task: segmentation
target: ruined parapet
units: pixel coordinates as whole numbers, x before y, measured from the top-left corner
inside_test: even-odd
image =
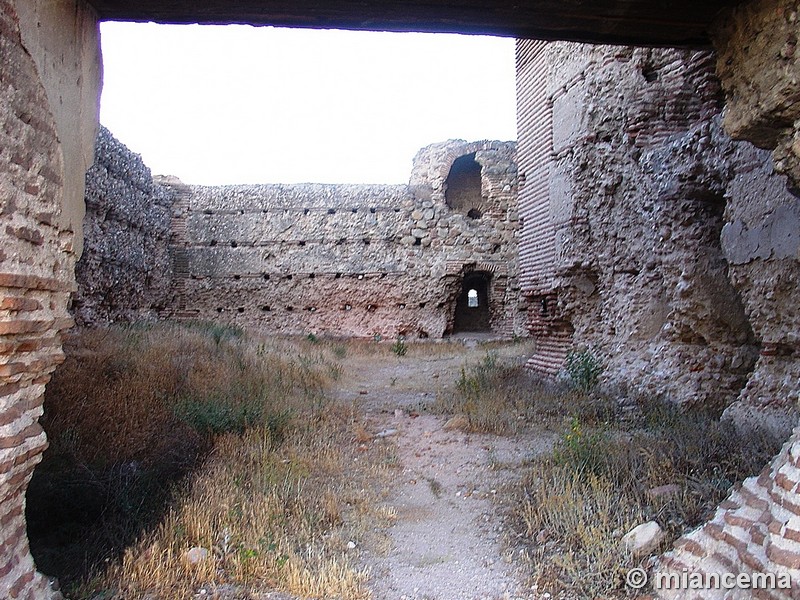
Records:
[[[341,185],[311,184],[239,186],[176,186],[173,257],[180,294],[175,315],[185,318],[219,319],[258,329],[293,334],[321,334],[391,338],[398,336],[438,338],[459,328],[456,307],[465,302],[464,280],[472,277],[482,289],[485,319],[466,323],[466,329],[483,329],[503,335],[523,334],[516,270],[516,175],[514,143],[453,141],[427,147],[417,155],[410,185]]]
[[[171,205],[174,197],[171,189],[154,183],[150,171],[139,156],[120,143],[107,129],[101,128],[95,144],[95,162],[86,175],[86,214],[84,220],[84,252],[76,267],[77,290],[72,299],[72,312],[78,325],[97,325],[120,321],[132,321],[158,316],[172,303],[172,270],[168,249],[171,232]]]

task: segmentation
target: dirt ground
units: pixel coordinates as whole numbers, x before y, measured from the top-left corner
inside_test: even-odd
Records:
[[[361,357],[349,363],[351,374],[342,381],[336,393],[342,400],[358,402],[364,413],[368,432],[375,436],[369,443],[396,444],[398,473],[385,497],[398,516],[388,532],[390,545],[386,553],[358,549],[362,562],[371,569],[373,600],[486,600],[539,598],[535,591],[525,585],[518,551],[509,543],[497,496],[521,474],[522,466],[537,454],[551,449],[554,435],[542,432],[502,436],[464,433],[447,425],[449,415],[439,416],[426,411],[438,394],[454,386],[464,365],[478,362],[486,355],[488,344],[468,339],[460,343],[441,344],[438,348],[412,347],[406,356]],[[524,344],[490,345],[502,362],[521,362],[531,349]]]

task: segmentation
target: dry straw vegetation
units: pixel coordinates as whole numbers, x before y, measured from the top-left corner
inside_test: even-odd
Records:
[[[441,390],[430,410],[435,413],[449,415],[461,415],[466,418],[466,430],[470,432],[503,435],[513,434],[530,426],[531,422],[539,422],[543,418],[548,422],[557,422],[564,413],[564,404],[574,404],[578,397],[577,393],[535,379],[520,365],[507,365],[496,351],[489,349],[478,363],[463,366],[454,388]]]
[[[535,432],[544,428],[558,432],[559,438],[551,453],[533,459],[518,485],[503,497],[528,563],[531,580],[540,590],[585,598],[625,597],[624,576],[628,569],[647,561],[647,556],[633,557],[624,549],[620,538],[638,524],[655,519],[668,534],[662,550],[682,534],[706,520],[734,483],[758,472],[779,449],[775,441],[757,432],[739,433],[714,411],[682,410],[670,403],[650,401],[622,412],[617,402],[595,391],[602,366],[589,349],[571,354],[564,385],[537,382],[520,367],[507,367],[490,352],[476,365],[464,367],[453,391],[440,393],[433,410],[443,413],[464,415],[470,431],[502,434]]]
[[[274,588],[302,596],[349,599],[367,598],[367,572],[356,564],[348,545],[368,543],[372,530],[387,525],[394,515],[381,504],[376,485],[391,465],[391,451],[382,445],[358,445],[352,432],[363,429],[357,407],[333,403],[325,393],[332,381],[341,376],[346,346],[314,340],[273,341],[251,338],[236,328],[201,323],[186,325],[148,325],[79,332],[67,343],[68,358],[48,388],[45,425],[52,443],[28,495],[33,550],[42,571],[59,575],[73,598],[188,598],[201,589]]]
[[[357,405],[331,401],[330,387],[348,371],[361,372],[376,360],[433,362],[453,359],[452,344],[322,340],[311,334],[295,341],[254,338],[235,328],[200,323],[133,326],[76,333],[67,345],[68,358],[48,387],[44,423],[52,444],[30,487],[28,519],[34,557],[44,573],[58,575],[72,598],[189,598],[203,590],[229,597],[264,588],[282,590],[302,597],[350,600],[369,597],[368,573],[357,559],[361,547],[380,555],[388,546],[383,530],[396,516],[379,491],[392,478],[396,460],[391,443],[375,445]],[[501,496],[531,579],[542,591],[582,598],[624,597],[624,572],[649,558],[629,556],[620,538],[637,524],[654,519],[669,533],[663,545],[707,519],[733,483],[757,472],[778,450],[773,442],[755,433],[740,435],[711,411],[680,411],[667,402],[644,402],[625,410],[595,389],[603,368],[590,349],[571,354],[564,385],[542,383],[506,358],[521,353],[488,344],[480,361],[463,367],[453,386],[439,384],[437,399],[427,410],[459,417],[462,428],[474,432],[520,436],[520,443],[547,430],[558,439],[550,452],[531,459],[520,479]]]

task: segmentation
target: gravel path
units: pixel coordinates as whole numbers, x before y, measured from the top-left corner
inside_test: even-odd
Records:
[[[338,391],[342,397],[360,397],[370,429],[378,435],[375,443],[395,443],[401,468],[387,500],[397,513],[397,519],[390,530],[391,548],[386,556],[365,555],[364,559],[372,570],[374,600],[473,600],[524,599],[538,597],[523,586],[513,548],[504,550],[504,528],[494,497],[520,474],[520,466],[535,453],[548,450],[552,442],[550,436],[506,437],[470,434],[445,426],[447,418],[416,412],[419,407],[434,400],[436,392],[454,384],[466,359],[480,360],[483,351],[477,349],[421,358],[408,357],[375,360],[368,363]],[[500,349],[507,354],[524,354],[525,348],[510,346]]]

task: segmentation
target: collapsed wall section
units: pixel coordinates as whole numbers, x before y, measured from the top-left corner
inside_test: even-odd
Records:
[[[623,396],[662,397],[683,403],[727,406],[738,397],[757,361],[764,362],[767,355],[786,355],[797,323],[771,309],[762,321],[753,317],[792,298],[791,283],[796,276],[796,244],[781,251],[793,257],[765,257],[758,285],[747,279],[756,266],[740,267],[735,263],[753,260],[735,256],[719,241],[743,235],[743,224],[725,224],[741,211],[758,213],[757,221],[777,208],[793,216],[797,200],[786,191],[784,179],[771,175],[768,155],[746,143],[735,143],[720,129],[721,91],[713,72],[714,58],[710,53],[555,43],[532,47],[530,42],[518,43],[519,88],[536,87],[538,113],[522,107],[520,144],[525,185],[520,194],[520,210],[546,222],[523,228],[521,281],[526,294],[549,293],[550,329],[542,327],[544,309],[530,319],[531,331],[546,344],[567,346],[563,331],[573,332],[573,345],[591,347],[606,360],[606,386]],[[547,172],[547,184],[529,181],[528,169]],[[554,367],[534,357],[530,365],[551,373]],[[525,75],[526,61],[538,64],[537,76]],[[529,149],[545,148],[550,137],[550,153],[540,150],[534,165]],[[766,275],[775,267],[785,274],[779,281]],[[795,231],[796,220],[781,218],[789,230]],[[774,302],[759,300],[758,293],[777,297]],[[544,139],[538,147],[525,139]]]
[[[724,415],[742,426],[758,426],[785,440],[797,423],[797,384],[800,374],[797,350],[800,237],[798,199],[788,191],[786,179],[774,175],[769,153],[730,139],[721,126],[722,93],[713,71],[713,55],[700,52],[586,46],[558,43],[543,47],[520,41],[518,45],[518,88],[533,85],[524,68],[527,59],[538,64],[538,97],[547,96],[535,120],[520,121],[539,130],[528,138],[552,136],[551,153],[531,154],[520,133],[520,163],[524,174],[534,156],[549,169],[548,187],[540,186],[536,201],[522,189],[520,212],[548,210],[549,223],[539,226],[539,239],[523,236],[521,279],[526,290],[549,289],[557,300],[557,316],[572,332],[574,345],[589,347],[606,362],[604,386],[619,398],[662,398],[682,403],[727,408]],[[796,583],[800,575],[800,550],[797,545],[798,433],[796,429],[783,450],[759,477],[749,479],[722,504],[710,522],[680,541],[659,567],[674,572],[788,572]],[[551,344],[564,344],[564,339],[540,327],[540,317],[530,319],[533,334]],[[529,261],[531,238],[547,249],[537,263]],[[551,367],[533,359],[531,365],[547,373]],[[723,597],[710,589],[697,597]],[[792,594],[775,591],[769,597],[788,598]]]
[[[78,325],[97,325],[120,321],[132,321],[155,316],[165,311],[171,303],[172,291],[171,265],[168,246],[171,234],[171,217],[172,193],[170,189],[154,183],[150,171],[139,156],[120,143],[107,129],[101,127],[95,146],[95,162],[86,175],[86,213],[83,226],[85,241],[84,252],[76,267],[77,290],[72,299],[72,311]]]
[[[438,338],[457,329],[455,314],[466,274],[481,273],[485,280],[487,311],[486,331],[506,336],[523,333],[516,265],[516,167],[514,143],[452,141],[427,147],[417,155],[410,185],[393,186],[312,184],[208,187],[172,184],[175,194],[173,255],[179,295],[174,313],[181,318],[219,319],[248,327],[291,334],[323,334],[348,336]],[[473,185],[472,194],[460,194],[458,205],[450,206],[447,200],[448,179],[454,188]],[[461,159],[474,166],[462,181],[460,168],[451,173],[452,164]]]

